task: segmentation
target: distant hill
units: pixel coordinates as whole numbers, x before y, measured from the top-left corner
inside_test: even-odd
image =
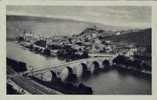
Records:
[[[31,32],[35,34],[38,34],[46,36],[61,35],[69,35],[78,34],[80,33],[88,27],[96,26],[101,29],[107,31],[112,31],[127,30],[131,28],[129,27],[125,27],[115,26],[105,25],[97,23],[86,22],[73,20],[68,19],[50,18],[37,17],[27,16],[16,16],[11,15],[7,16],[7,39],[10,38],[14,38],[20,34],[21,34],[25,31],[27,32]]]
[[[102,39],[106,40],[110,40],[114,42],[124,42],[133,43],[137,45],[148,46],[152,45],[151,44],[151,40],[152,32],[151,28],[147,28],[149,29],[140,30],[135,32],[128,32],[124,34],[118,35],[107,36]]]

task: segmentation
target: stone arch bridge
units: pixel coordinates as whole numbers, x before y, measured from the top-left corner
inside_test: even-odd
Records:
[[[70,75],[74,75],[78,78],[79,78],[85,74],[89,73],[91,74],[95,72],[96,70],[103,69],[106,67],[106,68],[110,67],[110,66],[112,63],[112,61],[115,56],[116,55],[106,55],[108,56],[94,57],[88,58],[74,61],[70,62],[68,62],[61,64],[55,65],[53,66],[52,64],[52,67],[48,67],[39,69],[29,70],[21,74],[24,74],[22,75],[33,76],[39,78],[45,81],[51,81],[53,77],[59,77],[62,81],[66,80],[66,78]]]

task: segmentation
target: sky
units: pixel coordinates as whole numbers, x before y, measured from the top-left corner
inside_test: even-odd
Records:
[[[149,6],[7,6],[7,15],[19,15],[34,16],[47,17],[58,18],[71,19],[75,20],[82,21],[94,22],[103,24],[107,25],[118,26],[133,27],[144,28],[151,27],[151,7]]]

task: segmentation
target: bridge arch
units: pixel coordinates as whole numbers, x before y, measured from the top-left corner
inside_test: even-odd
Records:
[[[110,66],[111,65],[109,60],[105,59],[106,60],[103,60],[102,64],[104,68],[109,68]]]
[[[50,71],[46,71],[46,72],[34,75],[32,76],[35,77],[43,81],[50,82],[52,80],[53,76]]]
[[[64,68],[60,74],[60,79],[65,82],[67,81],[70,82],[71,81],[75,81],[77,78],[76,74],[74,72],[73,67],[69,66],[66,66],[68,67]]]
[[[87,64],[86,63],[82,63],[80,64],[82,68],[82,75],[83,77],[91,74],[90,70],[89,69]]]
[[[55,82],[58,81],[59,78],[56,72],[52,70],[50,71],[52,76],[51,78],[51,82]]]
[[[100,65],[98,61],[93,61],[92,63],[94,67],[94,73],[98,73],[96,72],[100,71]]]
[[[73,68],[68,66],[67,69],[68,69],[68,73],[69,73],[67,78],[66,81],[71,82],[71,81],[75,81],[77,79],[76,75],[73,70]]]

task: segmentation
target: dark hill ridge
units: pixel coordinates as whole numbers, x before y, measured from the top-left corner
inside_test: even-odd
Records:
[[[79,23],[83,23],[88,24],[88,27],[92,26],[96,26],[100,28],[100,29],[104,29],[109,31],[116,30],[114,31],[126,30],[131,29],[134,27],[121,26],[117,26],[107,25],[99,23],[94,22],[82,21],[71,19],[57,18],[54,17],[50,18],[52,17],[47,17],[33,16],[21,16],[11,15],[7,15],[6,19],[8,20],[6,21],[33,21],[46,23],[47,21],[47,23],[54,22],[66,22]]]
[[[91,22],[81,21],[69,19],[53,18],[43,17],[27,16],[23,16],[7,15],[6,20],[7,18],[7,38],[14,38],[18,35],[23,33],[24,30],[28,32],[32,32],[36,34],[40,34],[45,36],[62,35],[67,35],[67,36],[81,33],[82,31],[88,27],[91,27],[96,26],[100,29],[107,31],[115,31],[124,30],[133,29],[129,27],[114,26],[101,24],[99,23],[95,23]]]
[[[106,40],[110,40],[114,42],[124,42],[133,43],[137,45],[146,46],[151,46],[151,40],[152,30],[153,29],[149,28],[147,29],[146,29],[134,32],[128,32],[124,34],[118,35],[107,36],[102,39]]]

